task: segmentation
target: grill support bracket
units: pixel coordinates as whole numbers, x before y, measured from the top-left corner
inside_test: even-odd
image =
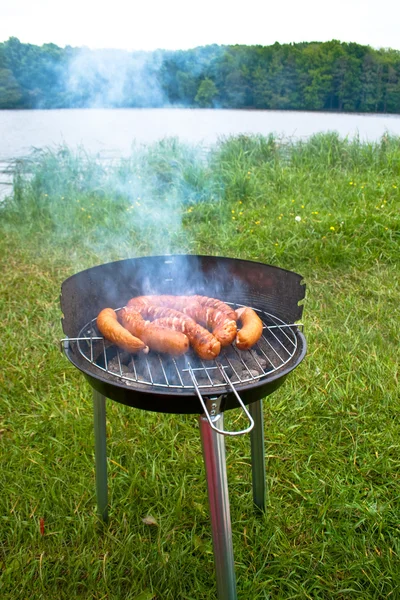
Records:
[[[236,600],[237,596],[230,510],[226,464],[225,437],[217,432],[224,430],[223,424],[224,416],[222,412],[214,416],[203,415],[199,417],[199,422],[206,475],[209,503],[217,587],[217,596],[219,600]]]
[[[198,417],[206,475],[210,512],[215,566],[217,582],[217,600],[237,600],[236,583],[228,486],[226,463],[225,436],[220,434],[224,431],[224,414],[219,411],[219,403],[214,399],[206,399],[207,412]],[[108,522],[108,494],[106,438],[106,396],[93,389],[96,489],[98,515],[104,522]],[[251,445],[253,497],[255,505],[261,510],[265,510],[266,500],[265,466],[262,401],[258,401],[251,404],[249,408],[254,426],[251,432]]]
[[[108,495],[107,472],[106,430],[106,398],[100,393],[93,389],[94,428],[95,446],[95,467],[96,489],[98,515],[104,522],[108,522]]]

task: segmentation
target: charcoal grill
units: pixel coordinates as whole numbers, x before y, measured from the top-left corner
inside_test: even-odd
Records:
[[[62,323],[65,337],[62,341],[62,348],[68,358],[84,375],[93,389],[97,504],[99,515],[106,521],[108,517],[105,414],[106,398],[143,410],[181,414],[198,414],[208,490],[218,594],[219,600],[233,600],[237,598],[225,455],[225,435],[251,434],[253,501],[260,510],[264,510],[266,503],[266,486],[262,406],[261,400],[279,387],[293,369],[299,365],[306,353],[306,342],[299,323],[303,310],[300,303],[305,295],[305,287],[299,274],[258,262],[218,257],[186,255],[172,255],[131,259],[100,265],[73,275],[62,284],[61,295]],[[221,299],[233,307],[250,306],[257,312],[263,322],[263,336],[250,351],[239,351],[234,345],[224,349],[215,361],[202,361],[192,352],[178,358],[155,354],[133,356],[121,351],[102,338],[96,327],[96,316],[105,307],[119,308],[125,306],[130,298],[146,294],[204,295]],[[242,430],[228,431],[224,428],[224,411],[241,407],[250,424]]]

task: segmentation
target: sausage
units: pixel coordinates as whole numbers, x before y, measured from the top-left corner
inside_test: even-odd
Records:
[[[126,306],[135,308],[142,307],[155,306],[169,308],[179,311],[190,317],[199,324],[211,329],[214,336],[220,343],[222,347],[229,345],[234,341],[237,333],[236,318],[236,314],[229,306],[218,300],[202,296],[149,295],[132,298]]]
[[[197,323],[195,320],[181,312],[171,308],[156,306],[149,304],[133,303],[131,300],[127,305],[137,311],[144,317],[158,321],[154,325],[167,328],[184,333],[189,339],[190,344],[198,355],[205,360],[211,360],[215,358],[219,355],[221,348],[221,343],[206,329]],[[159,319],[164,319],[160,324]]]
[[[230,316],[218,309],[215,309],[200,305],[196,306],[189,306],[182,311],[197,322],[211,329],[212,333],[220,343],[223,348],[233,342],[237,333],[237,327],[236,320],[230,319]]]
[[[217,299],[200,295],[185,296],[165,295],[149,295],[145,296],[140,296],[133,298],[128,302],[128,306],[138,304],[162,306],[172,308],[185,313],[185,309],[189,309],[200,306],[220,311],[230,318],[230,320],[237,320],[237,319],[234,309],[229,306],[225,303]]]
[[[126,330],[118,321],[116,312],[110,308],[104,308],[99,314],[96,321],[100,333],[108,340],[129,353],[136,353],[140,351],[148,352],[148,348],[143,341]]]
[[[242,328],[238,331],[236,339],[236,346],[241,350],[249,350],[261,337],[263,329],[263,323],[254,310],[248,307],[244,307],[236,310],[237,319],[242,322]]]
[[[220,311],[227,315],[231,320],[237,320],[237,317],[235,313],[234,309],[225,303],[217,299],[205,296],[199,295],[195,295],[190,297],[196,301],[202,306],[215,309]]]
[[[189,338],[182,332],[160,327],[145,321],[140,313],[130,307],[119,310],[118,318],[123,326],[132,334],[137,336],[152,350],[162,353],[166,353],[175,356],[180,356],[189,350]]]
[[[214,360],[219,354],[221,350],[221,344],[212,334],[198,324],[192,319],[183,315],[183,317],[174,316],[164,317],[154,320],[153,324],[159,327],[165,327],[173,329],[175,331],[182,331],[188,337],[190,344],[199,357],[204,360]]]

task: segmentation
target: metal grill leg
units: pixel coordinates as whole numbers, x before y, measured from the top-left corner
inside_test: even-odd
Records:
[[[98,515],[106,522],[108,519],[108,501],[107,478],[106,432],[106,400],[105,396],[93,389],[94,423],[95,445],[95,461],[96,483],[96,488]]]
[[[225,440],[223,435],[213,431],[204,414],[199,420],[206,474],[209,501],[217,585],[217,592],[218,600],[237,600],[235,573],[230,512],[225,453]],[[223,413],[213,418],[213,424],[220,429],[223,429]]]
[[[249,404],[249,411],[254,421],[254,427],[251,431],[250,435],[251,439],[252,482],[253,486],[253,499],[256,506],[262,511],[266,510],[267,497],[265,459],[264,438],[262,400]]]

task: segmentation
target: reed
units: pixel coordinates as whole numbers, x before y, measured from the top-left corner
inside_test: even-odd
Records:
[[[147,148],[135,148],[127,160],[104,164],[80,150],[61,149],[33,154],[15,176],[14,195],[0,206],[0,388],[0,597],[7,599],[78,598],[156,600],[212,600],[216,594],[206,491],[198,429],[194,417],[154,414],[107,402],[107,424],[110,484],[110,523],[103,528],[97,520],[95,508],[91,390],[57,348],[62,334],[58,299],[61,281],[78,270],[113,259],[168,252],[214,254],[258,260],[301,272],[308,286],[303,319],[309,348],[308,357],[282,387],[264,402],[269,501],[266,515],[258,516],[252,507],[249,439],[243,438],[227,441],[228,472],[239,597],[255,599],[397,598],[400,594],[398,513],[399,509],[398,331],[400,298],[399,256],[400,140],[386,136],[378,143],[343,140],[332,134],[296,143],[275,138],[242,137],[222,140],[213,149],[191,148],[171,139]],[[148,514],[155,518],[152,526],[142,521]]]

